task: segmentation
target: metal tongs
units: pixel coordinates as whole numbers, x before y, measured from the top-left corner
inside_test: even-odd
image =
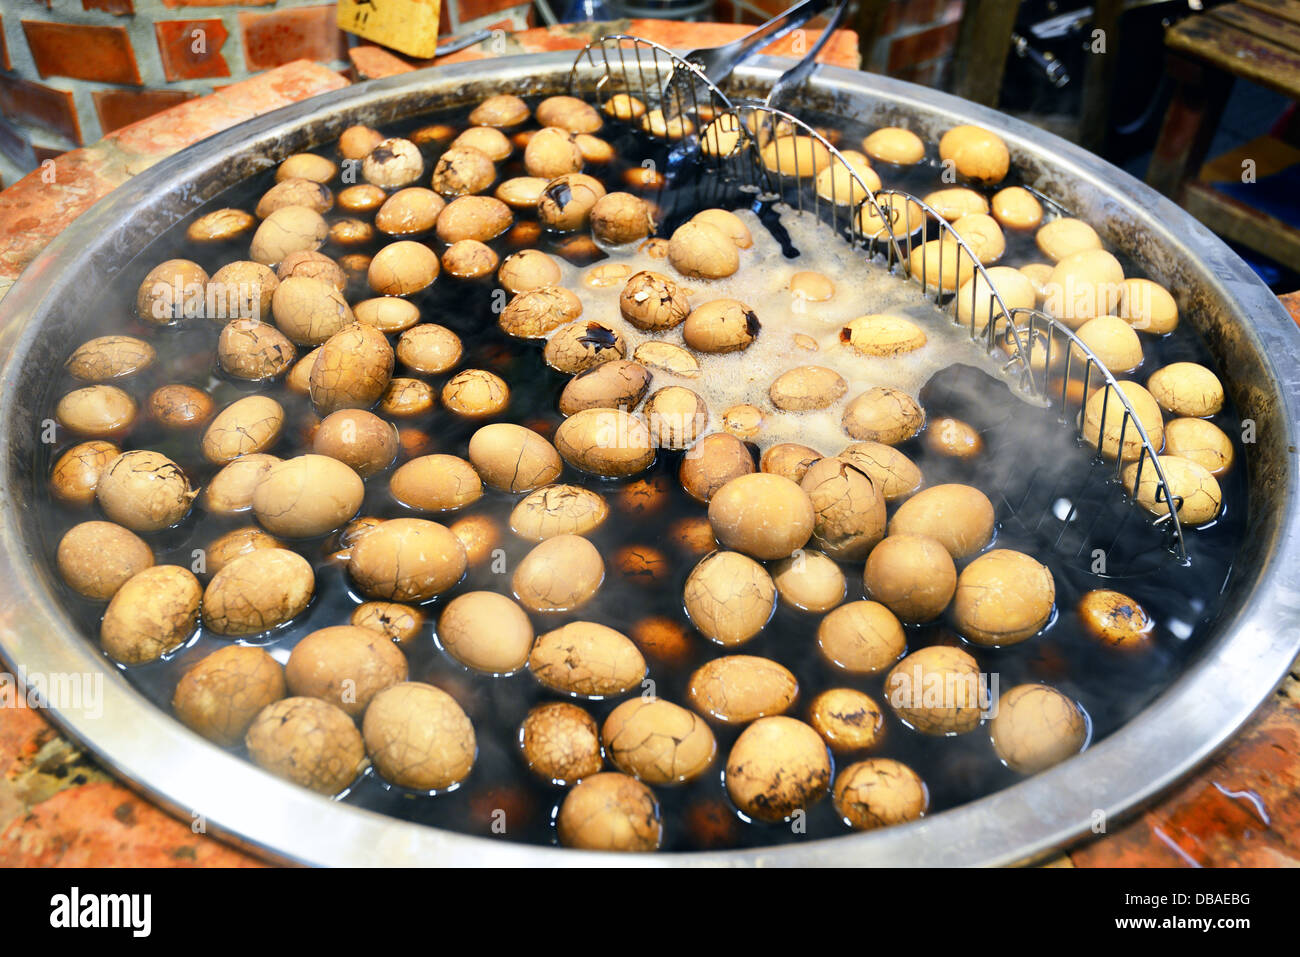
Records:
[[[779,77],[764,105],[773,105],[779,95],[801,83],[815,66],[815,58],[836,28],[847,7],[847,0],[804,0],[744,36],[723,46],[698,49],[685,54],[684,59],[689,68],[680,65],[675,68],[665,88],[663,112],[667,120],[679,115],[691,104],[697,111],[700,99],[708,100],[707,91],[701,96],[701,76],[716,87],[724,83],[738,65],[751,57],[759,50],[798,28],[834,5],[835,9],[825,30],[797,65]]]

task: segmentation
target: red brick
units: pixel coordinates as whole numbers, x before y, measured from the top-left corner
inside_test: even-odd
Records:
[[[42,77],[61,76],[76,79],[133,85],[139,85],[141,81],[130,39],[124,28],[113,26],[95,26],[23,21],[22,25],[38,71]]]
[[[154,29],[165,75],[168,81],[231,76],[229,67],[221,52],[229,33],[220,19],[203,19],[199,20],[174,20],[155,22]],[[202,31],[201,53],[195,51],[197,31]]]
[[[182,90],[101,90],[92,94],[102,130],[106,134],[198,96],[193,92]]]
[[[0,112],[11,118],[56,131],[79,143],[83,142],[72,93],[36,83],[12,77],[0,75]]]
[[[114,15],[130,15],[135,14],[133,0],[81,0],[82,8],[87,11],[99,11]]]
[[[514,7],[522,6],[521,0],[455,0],[459,24],[463,25],[469,21],[494,13]],[[443,0],[444,4],[450,4],[454,0]]]
[[[956,43],[959,27],[959,23],[951,23],[895,38],[890,46],[887,70],[891,75],[904,68],[935,59],[950,52]]]
[[[336,25],[334,4],[322,6],[304,7],[266,13],[239,13],[238,18],[243,40],[245,61],[250,70],[268,69],[299,59],[306,59],[329,62],[346,58],[346,38]]]

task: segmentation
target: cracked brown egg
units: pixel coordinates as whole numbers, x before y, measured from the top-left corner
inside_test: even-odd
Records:
[[[136,450],[123,453],[109,463],[101,473],[96,489],[96,500],[108,519],[135,532],[153,532],[176,525],[187,515],[197,492],[192,489],[184,471],[174,462],[162,454],[147,450]]]
[[[988,706],[988,688],[976,660],[966,652],[951,646],[937,645],[918,650],[900,661],[887,675],[884,692],[888,703],[902,721],[923,734],[942,736],[967,733],[979,725]]]
[[[559,265],[554,258],[541,250],[531,249],[524,249],[507,257],[502,263],[498,271],[497,278],[500,285],[508,292],[515,295],[531,290],[556,285],[561,281],[562,275]]]
[[[863,356],[882,358],[894,357],[915,351],[923,347],[927,341],[926,333],[916,324],[906,319],[890,315],[863,315],[852,320],[842,328],[839,336],[840,342]]]
[[[315,590],[315,576],[310,564],[295,552],[280,548],[263,548],[235,558],[214,574],[203,594],[203,619],[205,627],[217,634],[234,637],[242,637],[267,632],[289,621],[305,610]]]
[[[690,311],[686,295],[675,281],[664,275],[651,271],[640,271],[629,278],[620,296],[619,303],[621,313],[626,320],[639,329],[650,330],[660,330],[672,328],[685,321]]]
[[[371,630],[351,625],[338,625],[319,629],[308,634],[292,650],[285,668],[285,678],[290,694],[322,699],[339,707],[355,719],[361,717],[374,696],[386,688],[406,680],[408,673],[408,664],[401,650],[386,636]]]
[[[896,127],[885,127],[876,130],[863,139],[862,148],[869,157],[880,162],[898,165],[913,165],[921,160],[925,153],[925,145],[919,136],[907,129]]]
[[[1222,506],[1223,495],[1220,484],[1206,468],[1194,461],[1173,455],[1159,455],[1157,459],[1167,484],[1169,499],[1162,490],[1156,470],[1148,459],[1128,465],[1124,470],[1123,479],[1125,486],[1143,508],[1157,517],[1168,515],[1170,499],[1176,507],[1178,520],[1185,525],[1195,526],[1209,522],[1217,517]]]
[[[65,583],[80,595],[98,601],[108,601],[128,579],[154,564],[154,555],[147,543],[124,527],[110,522],[90,521],[73,526],[60,540],[56,554],[56,564]]]
[[[758,719],[743,731],[733,746],[727,762],[725,778],[728,794],[739,810],[750,818],[767,822],[777,822],[791,818],[797,812],[804,812],[826,794],[831,782],[832,766],[827,746],[815,730],[804,722],[784,716],[771,716]]]
[[[159,387],[150,394],[148,401],[148,411],[152,418],[166,428],[179,429],[195,428],[206,423],[212,416],[214,409],[212,397],[202,390],[187,385],[173,384]]]
[[[253,509],[261,525],[274,535],[292,538],[311,538],[339,528],[358,513],[365,491],[364,483],[354,470],[339,460],[322,455],[306,454],[273,465],[258,483],[253,495]]]
[[[217,243],[232,240],[252,230],[256,224],[256,217],[241,209],[227,208],[207,213],[197,218],[187,227],[186,234],[189,240],[200,243]]]
[[[470,123],[476,126],[506,128],[520,125],[529,119],[531,112],[526,102],[519,97],[511,94],[497,94],[488,97],[472,110],[468,118]]]
[[[576,621],[539,636],[528,656],[529,668],[540,683],[551,690],[586,698],[604,698],[624,693],[636,687],[647,674],[647,665],[641,653],[629,638],[615,629],[591,621]]]
[[[854,443],[846,447],[837,457],[856,467],[870,478],[878,493],[882,495],[887,503],[893,503],[907,498],[919,489],[923,480],[922,472],[905,454],[893,447],[879,442],[869,441]]]
[[[706,222],[692,220],[675,229],[669,241],[668,250],[668,260],[678,272],[686,276],[703,279],[721,279],[735,274],[739,268],[739,250],[735,242],[723,231]]]
[[[662,840],[663,827],[658,803],[651,789],[627,774],[602,772],[583,779],[569,791],[560,807],[556,820],[559,842],[566,847],[589,850],[645,852],[657,850]]]
[[[592,176],[576,173],[567,173],[550,180],[544,188],[537,205],[538,218],[543,225],[555,231],[569,232],[584,228],[597,202],[607,195],[603,184]]]
[[[363,479],[387,468],[395,459],[398,448],[397,430],[394,425],[369,412],[361,410],[340,410],[329,415],[322,421],[313,438],[313,452],[339,460],[349,466]]]
[[[600,196],[590,208],[590,222],[593,236],[601,241],[615,246],[642,240],[654,232],[654,222],[649,205],[645,200],[625,192],[615,192]]]
[[[95,385],[71,391],[60,399],[55,409],[55,418],[58,424],[77,435],[86,437],[115,438],[126,434],[136,422],[137,403],[128,393],[114,386],[104,385]]]
[[[252,261],[269,266],[277,264],[293,253],[307,250],[314,251],[323,244],[328,235],[328,226],[319,212],[306,206],[288,205],[271,212],[260,224],[251,242],[249,257]]]
[[[328,187],[323,184],[300,178],[292,178],[278,183],[266,192],[257,203],[255,210],[257,217],[264,220],[283,209],[291,207],[303,208],[322,215],[330,210],[334,203],[334,197]]]
[[[508,303],[498,318],[498,324],[507,334],[521,338],[543,338],[550,332],[579,318],[583,311],[582,303],[574,293],[560,286],[546,286],[521,292]]]
[[[464,547],[452,532],[440,524],[420,519],[399,519],[386,520],[355,541],[348,562],[348,571],[362,593],[368,598],[404,602],[423,602],[451,588],[464,576],[468,562]]]
[[[231,515],[251,509],[253,494],[257,485],[271,467],[283,460],[274,456],[260,453],[251,453],[232,460],[214,475],[203,492],[202,503],[205,509],[215,514]]]
[[[458,457],[440,453],[435,453],[410,460],[398,468],[391,476],[389,486],[393,497],[404,505],[427,512],[440,512],[453,511],[474,503],[483,495],[483,483],[471,463]]]
[[[734,551],[716,551],[702,559],[689,574],[683,589],[683,603],[693,625],[706,637],[722,645],[731,646],[742,644],[757,635],[770,620],[776,604],[776,587],[766,569],[749,557]]]
[[[477,240],[465,239],[452,244],[444,251],[441,261],[443,271],[454,278],[472,280],[481,279],[491,275],[498,268],[499,258],[497,253],[485,244]]]
[[[783,476],[797,483],[801,481],[808,468],[823,456],[813,448],[795,443],[779,443],[767,448],[763,453],[760,460],[760,471]]]
[[[991,199],[991,210],[994,217],[1004,228],[1025,231],[1037,229],[1043,219],[1043,206],[1033,193],[1022,187],[1008,187],[997,192]]]
[[[744,303],[733,299],[720,299],[707,302],[696,308],[688,315],[683,326],[683,337],[687,345],[700,352],[711,353],[729,353],[745,349],[755,341],[761,331],[761,324],[755,312]]]
[[[609,477],[631,476],[643,471],[654,461],[655,451],[649,430],[641,420],[620,409],[588,409],[576,413],[560,424],[555,433],[555,447],[566,462],[583,471]]]
[[[699,440],[683,459],[679,472],[679,479],[685,491],[698,501],[707,504],[721,487],[736,478],[755,471],[752,455],[744,443],[734,436],[727,433],[710,433]]]
[[[708,424],[708,407],[703,398],[691,390],[681,386],[669,386],[658,390],[647,398],[643,411],[655,445],[660,448],[683,449],[689,448]]]
[[[172,565],[153,565],[140,571],[121,584],[110,601],[100,625],[100,640],[103,650],[115,661],[128,665],[142,664],[156,660],[181,645],[190,638],[198,621],[203,588],[188,569]]]
[[[1109,371],[1116,375],[1130,373],[1143,363],[1144,359],[1141,343],[1137,334],[1125,320],[1112,316],[1100,316],[1087,321],[1075,331],[1078,338]],[[1076,361],[1081,361],[1085,358],[1081,350],[1076,350]]]
[[[886,512],[885,501],[866,474],[839,458],[823,458],[809,467],[800,483],[813,508],[814,518],[812,543],[835,560],[858,560],[864,558],[884,535],[886,527]]]
[[[570,415],[588,409],[619,409],[630,410],[639,405],[649,388],[651,377],[650,371],[638,363],[619,359],[611,359],[577,375],[567,383],[560,396],[558,405],[561,414]]]
[[[1164,335],[1174,331],[1178,325],[1179,313],[1176,301],[1167,289],[1148,279],[1130,276],[1124,280],[1120,290],[1119,308],[1116,314],[1131,323],[1136,330],[1158,335]]]
[[[130,376],[151,366],[156,358],[156,351],[148,342],[131,336],[102,336],[83,343],[64,364],[70,375],[82,381],[95,383]]]
[[[1183,417],[1172,420],[1165,425],[1165,453],[1195,462],[1217,478],[1228,472],[1232,467],[1235,456],[1232,439],[1219,427],[1204,419]]]
[[[1077,614],[1086,631],[1093,637],[1108,647],[1126,651],[1142,650],[1148,647],[1154,632],[1154,620],[1141,604],[1124,593],[1107,589],[1095,589],[1087,592],[1080,598],[1077,608]]]
[[[869,389],[850,401],[841,417],[844,430],[851,438],[891,445],[896,445],[912,437],[923,427],[925,420],[924,410],[911,396],[895,388],[877,386]]]
[[[285,423],[285,409],[269,395],[247,395],[241,399],[236,399],[217,414],[203,434],[203,457],[215,465],[233,462],[241,456],[264,451],[275,444]]]
[[[822,655],[832,666],[854,674],[877,674],[894,664],[906,650],[906,637],[899,621],[887,607],[875,601],[860,600],[840,605],[828,613],[817,628],[817,644]]]
[[[584,163],[582,153],[573,134],[566,130],[548,126],[531,136],[525,149],[523,157],[525,168],[530,176],[551,180],[561,175],[580,171]]]
[[[344,158],[352,160],[359,160],[363,159],[384,140],[384,136],[376,130],[370,127],[358,124],[347,127],[340,136],[338,143],[340,153]]]
[[[864,586],[868,597],[886,606],[904,623],[918,623],[930,621],[938,617],[949,605],[957,586],[957,572],[951,555],[942,541],[926,535],[901,532],[886,537],[872,549],[864,569]]]
[[[795,554],[772,565],[771,574],[781,601],[801,611],[819,613],[831,610],[844,600],[847,590],[845,576],[836,562],[821,552],[802,548]]]
[[[1145,388],[1131,381],[1119,381],[1118,388],[1133,410],[1133,415],[1129,415],[1113,386],[1108,385],[1103,389],[1099,389],[1089,397],[1083,411],[1083,438],[1106,457],[1113,459],[1117,457],[1126,462],[1138,459],[1144,448],[1141,436],[1134,422],[1134,415],[1155,450],[1163,446],[1163,418],[1157,401]]]
[[[424,615],[419,609],[401,603],[372,601],[363,603],[354,609],[349,619],[351,625],[375,631],[399,645],[406,645],[412,642],[419,634],[424,624]]]
[[[572,374],[584,372],[604,362],[623,358],[626,353],[626,343],[620,333],[594,320],[576,322],[560,328],[550,337],[544,349],[544,359],[549,366],[561,372]]]
[[[490,372],[480,369],[461,370],[444,384],[441,395],[443,406],[454,413],[469,418],[482,418],[496,415],[503,411],[509,402],[510,390],[504,379]]]
[[[809,709],[810,722],[835,754],[866,750],[874,746],[882,734],[884,722],[883,712],[872,698],[859,690],[840,687],[824,691],[813,700]]]
[[[963,569],[958,578],[953,603],[954,621],[958,631],[971,642],[983,646],[1005,646],[1023,641],[1039,632],[1051,617],[1055,602],[1055,585],[1051,570],[1026,554],[1008,549],[994,549],[978,557]]]
[[[846,393],[847,385],[844,379],[833,370],[818,366],[801,366],[783,373],[775,380],[769,390],[769,396],[774,406],[785,411],[805,411],[827,408]]]
[[[936,418],[929,423],[923,437],[927,449],[941,456],[965,461],[977,457],[984,449],[983,439],[978,431],[968,423],[952,417],[945,416]]]
[[[437,636],[443,648],[454,658],[467,667],[488,674],[510,674],[522,668],[527,661],[534,637],[533,627],[525,611],[508,597],[489,591],[475,591],[462,594],[447,604],[438,621]]]
[[[1001,138],[991,131],[972,125],[959,125],[948,130],[940,140],[938,149],[941,161],[951,162],[959,176],[985,183],[996,183],[1005,178],[1009,169],[1010,159],[1008,148]]]
[[[63,504],[80,507],[87,507],[94,501],[100,476],[106,467],[122,453],[118,447],[107,441],[93,440],[72,447],[60,455],[51,472],[50,486],[53,496]]]
[[[602,525],[609,513],[608,503],[598,493],[576,485],[547,485],[521,498],[510,514],[510,527],[515,534],[526,540],[536,542],[562,534],[584,535]]]
[[[409,140],[401,138],[387,138],[375,145],[362,161],[362,174],[367,182],[386,189],[394,189],[410,185],[418,179],[424,171],[423,157],[418,146]]]
[[[1175,416],[1205,418],[1215,415],[1221,410],[1224,403],[1224,390],[1221,382],[1213,372],[1201,365],[1190,362],[1175,362],[1164,366],[1152,373],[1147,383],[1147,389],[1162,409]]]
[[[466,144],[454,145],[441,155],[435,165],[432,180],[433,190],[445,196],[461,196],[481,193],[490,187],[496,178],[496,169],[492,158],[480,149]],[[431,228],[437,218],[437,213],[427,218],[429,224],[423,228]]]
[[[590,601],[604,580],[605,570],[599,551],[587,540],[575,535],[558,535],[540,542],[518,563],[512,578],[513,592],[524,607],[536,612],[575,611]]]
[[[279,282],[273,271],[264,264],[245,260],[226,264],[212,275],[205,291],[208,303],[208,318],[215,321],[224,321],[235,317],[266,320],[270,317],[274,292]]]
[[[249,381],[261,381],[275,378],[286,371],[296,358],[296,351],[290,340],[272,327],[258,320],[239,319],[231,322],[224,327],[219,337],[217,350],[218,362],[222,369],[232,377]]]
[[[251,759],[265,770],[318,793],[331,796],[347,788],[365,767],[365,749],[361,735],[347,714],[335,706],[316,698],[290,697],[272,703],[260,711],[244,737]]]
[[[229,531],[210,542],[205,551],[206,573],[214,575],[236,558],[261,549],[282,548],[284,544],[255,526],[246,526]]]
[[[1101,238],[1091,226],[1079,219],[1064,217],[1052,220],[1040,227],[1035,235],[1036,245],[1054,264],[1075,253],[1090,250],[1098,250],[1102,248]]]
[[[600,772],[604,764],[598,727],[594,719],[583,708],[564,702],[549,702],[532,707],[519,728],[520,746],[529,769],[544,781],[566,786]]]
[[[171,704],[176,717],[193,731],[224,747],[234,747],[240,744],[259,711],[286,696],[286,686],[282,666],[263,649],[245,646],[231,646],[219,649],[204,657],[183,674],[174,691]]]
[[[853,830],[869,830],[897,825],[922,818],[929,806],[928,790],[923,780],[908,766],[892,759],[874,758],[850,765],[841,771],[835,781],[833,800],[837,813]]]
[[[695,671],[690,677],[687,694],[693,706],[699,711],[724,724],[744,724],[765,716],[784,713],[792,707],[799,693],[798,683],[793,673],[779,663],[770,659],[746,655],[731,655],[714,659]]]
[[[136,315],[149,324],[164,325],[178,319],[196,318],[202,315],[205,306],[204,289],[209,279],[208,274],[197,263],[183,259],[172,259],[161,263],[148,273],[138,288],[136,302]]]
[[[377,407],[378,411],[384,415],[394,418],[412,418],[429,412],[435,406],[435,393],[432,387],[421,380],[405,377],[393,377],[390,382]]]
[[[367,281],[371,289],[383,295],[404,296],[420,291],[433,283],[439,273],[439,259],[436,253],[423,243],[407,240],[401,240],[385,246],[374,255],[367,270]]]
[[[697,778],[713,764],[717,750],[716,738],[705,721],[695,713],[669,701],[651,696],[643,696],[623,702],[610,713],[603,724],[601,734],[607,756],[614,766],[646,783],[654,785],[675,785]]]
[[[1022,774],[1032,774],[1058,763],[1084,749],[1089,736],[1089,719],[1077,703],[1059,691],[1046,685],[1033,683],[1015,686],[1002,694],[997,703],[997,711],[989,725],[990,737],[997,755],[1009,768]]]
[[[561,452],[542,436],[525,427],[509,423],[493,423],[477,430],[470,439],[468,450],[469,459],[485,483],[492,487],[511,492],[527,492],[553,482],[562,472]]]
[[[384,334],[373,327],[360,323],[354,323],[331,337],[325,342],[312,366],[309,381],[310,396],[318,414],[326,415],[341,409],[364,409],[373,406],[385,392],[391,380],[396,355]]]
[[[784,558],[807,543],[814,530],[814,504],[799,485],[781,476],[764,473],[751,473],[733,478],[718,489],[710,499],[708,513],[715,536],[723,546],[763,560]]]
[[[463,344],[455,333],[443,326],[432,323],[422,323],[404,331],[400,337],[395,352],[395,358],[417,372],[436,375],[448,371],[458,363],[463,353]]]
[[[942,484],[922,490],[900,505],[888,523],[889,535],[908,534],[928,536],[942,543],[954,559],[966,558],[982,550],[994,537],[995,514],[992,504],[984,493],[970,486],[957,484]]]

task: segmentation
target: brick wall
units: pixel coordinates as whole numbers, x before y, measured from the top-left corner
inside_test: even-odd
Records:
[[[294,59],[309,58],[350,73],[347,46],[361,42],[336,29],[334,4],[311,0],[3,0],[0,15],[0,183],[9,183],[47,158],[99,139],[103,134],[181,102]],[[962,0],[890,0],[878,42],[863,50],[865,68],[936,86],[956,38]],[[535,24],[531,3],[518,0],[443,0],[439,30],[444,37],[483,28],[521,29]],[[712,18],[724,22],[759,23],[789,6],[792,0],[716,0]],[[552,0],[552,8],[562,9],[564,0]]]
[[[346,48],[357,40],[336,29],[334,4],[311,0],[6,0],[0,4],[0,180],[8,184],[46,158],[95,141],[108,132],[183,101],[295,59],[313,59],[346,73],[350,68]],[[449,35],[485,26],[520,29],[531,25],[531,4],[517,0],[443,0],[439,33]]]

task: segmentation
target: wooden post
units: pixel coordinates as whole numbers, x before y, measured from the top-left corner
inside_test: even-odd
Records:
[[[1233,78],[1212,67],[1170,54],[1167,67],[1178,83],[1165,116],[1146,177],[1148,184],[1177,201],[1181,196],[1183,182],[1190,177],[1195,177],[1206,157],[1233,83]]]
[[[1103,51],[1089,52],[1083,80],[1082,103],[1078,141],[1085,149],[1100,153],[1106,145],[1109,131],[1110,106],[1120,45],[1119,22],[1125,0],[1095,0],[1092,34],[1084,42],[1104,44]]]
[[[953,76],[953,90],[955,94],[986,106],[998,107],[1006,62],[1011,48],[1011,39],[1020,0],[967,0],[954,59]]]

